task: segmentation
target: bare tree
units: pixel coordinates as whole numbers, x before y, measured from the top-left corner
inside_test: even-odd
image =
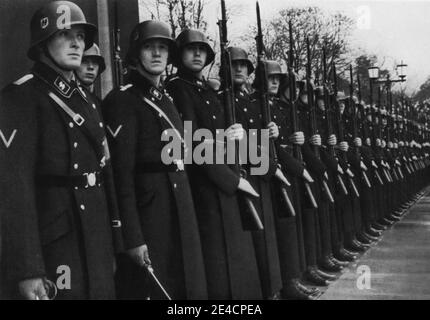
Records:
[[[306,38],[310,38],[310,45],[312,64],[312,68],[315,72],[317,78],[321,78],[322,68],[322,47],[325,46],[327,55],[328,67],[331,61],[335,61],[340,68],[350,62],[347,55],[349,48],[349,38],[352,30],[353,20],[347,16],[340,13],[332,14],[325,14],[319,7],[307,7],[305,8],[293,8],[281,10],[277,16],[265,23],[263,27],[265,47],[265,54],[267,58],[284,62],[288,60],[288,51],[290,46],[289,31],[289,22],[291,21],[293,27],[294,47],[294,64],[296,71],[303,73],[305,69],[306,61]],[[248,48],[250,52],[255,52],[255,41],[250,42],[249,39],[242,38],[244,42],[249,44]],[[252,25],[250,33],[256,35],[256,27]]]

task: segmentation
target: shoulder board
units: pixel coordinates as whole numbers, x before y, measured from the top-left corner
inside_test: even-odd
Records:
[[[128,84],[120,87],[120,91],[125,91],[132,87],[134,85],[132,84]]]
[[[12,83],[16,85],[21,85],[34,77],[34,75],[32,74],[28,74],[24,76],[17,80]]]

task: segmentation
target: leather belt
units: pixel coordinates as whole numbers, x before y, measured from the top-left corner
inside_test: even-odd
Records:
[[[91,172],[80,175],[68,175],[70,176],[62,175],[39,175],[36,179],[37,184],[41,186],[50,187],[64,187],[81,188],[100,187],[103,182],[103,177],[102,172],[97,171],[95,172]]]

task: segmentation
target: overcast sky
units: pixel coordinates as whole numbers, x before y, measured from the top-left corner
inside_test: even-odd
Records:
[[[370,1],[352,0],[259,0],[263,20],[272,18],[282,9],[292,7],[301,7],[310,5],[317,6],[328,12],[340,11],[357,20],[353,34],[353,47],[356,48],[355,54],[359,54],[361,49],[377,55],[380,63],[384,62],[383,67],[393,71],[393,76],[395,75],[394,66],[403,60],[408,66],[408,80],[405,85],[408,92],[412,92],[420,86],[430,74],[430,0],[415,1],[411,0],[374,0]],[[230,40],[233,40],[248,30],[248,25],[255,22],[255,0],[226,0],[227,8],[234,8],[234,16],[229,23]],[[206,0],[208,3],[204,17],[208,18],[210,33],[217,29],[216,21],[220,15],[219,0]]]

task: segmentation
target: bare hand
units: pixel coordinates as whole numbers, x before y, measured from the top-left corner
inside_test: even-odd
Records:
[[[347,152],[349,150],[349,146],[347,142],[345,141],[343,141],[339,143],[339,149],[344,152]]]
[[[244,136],[244,129],[243,129],[241,124],[236,124],[238,123],[231,125],[226,131],[226,135],[229,140],[242,140]]]
[[[375,142],[375,144],[377,147],[381,147],[381,139],[377,138]]]
[[[273,122],[271,122],[267,125],[267,129],[269,129],[269,138],[277,139],[279,136],[279,129],[277,125]]]
[[[312,145],[321,146],[321,136],[317,134],[318,135],[314,135],[310,138],[310,142]]]
[[[327,144],[331,146],[335,146],[337,143],[337,139],[335,135],[333,134],[331,135],[330,135],[327,141]]]
[[[370,138],[366,138],[365,142],[367,146],[371,146],[371,139]]]
[[[299,145],[303,145],[305,141],[304,134],[302,131],[297,131],[299,132],[295,132],[289,137],[289,141],[294,144]]]
[[[126,252],[134,262],[141,266],[151,265],[151,261],[149,257],[149,251],[147,246],[146,244],[135,248],[127,250]]]
[[[341,166],[338,164],[337,169],[338,173],[341,175],[345,174],[344,173],[344,172]]]
[[[356,147],[360,147],[362,146],[362,142],[361,138],[358,137],[354,139],[354,144]]]
[[[29,279],[21,281],[18,284],[19,291],[22,296],[26,299],[29,300],[49,300],[45,287],[44,282],[42,278],[32,278],[34,279]]]

